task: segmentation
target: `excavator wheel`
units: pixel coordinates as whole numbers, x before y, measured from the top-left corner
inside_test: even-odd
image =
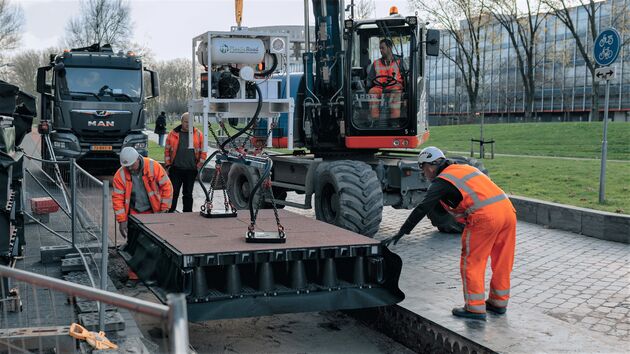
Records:
[[[382,189],[376,174],[368,164],[359,161],[341,160],[321,165],[315,187],[315,210],[317,219],[370,237],[374,236],[377,232],[382,219],[383,201]]]
[[[259,172],[254,168],[240,164],[231,164],[227,177],[228,193],[230,200],[238,210],[244,210],[249,208],[248,204],[251,190],[260,177],[259,176]],[[286,190],[272,187],[275,198],[279,200],[286,200],[287,196]],[[262,206],[263,209],[268,209],[272,208],[272,204],[265,201]],[[261,194],[257,193],[254,202],[254,206],[257,207],[259,200]],[[280,209],[284,208],[284,205],[275,204],[277,208]]]
[[[257,172],[254,168],[240,164],[232,164],[229,171],[227,180],[228,188],[228,195],[233,205],[239,210],[243,210],[248,209],[249,198],[251,190],[254,186],[259,178]],[[254,201],[254,206],[257,206],[259,195],[257,194]]]

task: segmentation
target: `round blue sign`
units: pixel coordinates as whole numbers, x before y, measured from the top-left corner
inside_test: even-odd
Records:
[[[619,33],[613,28],[609,28],[599,33],[594,43],[594,48],[593,52],[595,61],[602,66],[607,66],[613,63],[617,58],[619,54],[621,45],[621,39]]]

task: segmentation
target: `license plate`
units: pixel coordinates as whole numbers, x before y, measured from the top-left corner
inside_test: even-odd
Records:
[[[93,145],[90,147],[92,151],[112,151],[112,146],[110,145]]]

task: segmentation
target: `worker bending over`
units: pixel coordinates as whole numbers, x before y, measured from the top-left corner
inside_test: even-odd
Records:
[[[120,154],[120,160],[121,166],[114,175],[112,197],[113,210],[122,236],[127,238],[127,223],[129,214],[144,214],[166,212],[170,209],[172,198],[172,185],[163,167],[153,159],[141,157],[133,147],[124,147]]]
[[[409,234],[425,215],[440,202],[459,222],[466,223],[462,235],[462,248],[460,266],[465,304],[464,308],[453,308],[452,313],[456,316],[485,320],[486,310],[499,314],[506,312],[510,291],[510,275],[514,262],[516,227],[516,216],[515,209],[505,193],[484,174],[474,167],[467,165],[460,165],[446,159],[442,151],[435,147],[427,147],[420,152],[418,160],[424,175],[431,183],[423,200],[412,212],[396,235],[384,241],[385,245],[396,244],[403,235]],[[488,257],[491,257],[492,278],[490,284],[489,298],[485,301],[484,278]]]
[[[183,212],[192,212],[193,198],[193,188],[198,169],[202,166],[206,158],[203,143],[203,136],[201,131],[193,127],[193,149],[189,149],[189,130],[190,125],[189,113],[187,112],[181,116],[181,124],[173,129],[169,134],[167,138],[164,154],[165,165],[174,187],[173,202],[169,212],[174,212],[176,209],[180,190],[183,184]]]

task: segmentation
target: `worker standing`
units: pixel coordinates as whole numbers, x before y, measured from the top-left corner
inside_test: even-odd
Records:
[[[122,236],[127,238],[127,229],[128,215],[167,212],[170,208],[172,200],[172,185],[163,167],[157,162],[149,158],[144,158],[132,147],[124,147],[120,154],[120,160],[121,166],[115,174],[113,181],[112,203],[115,216]]]
[[[163,110],[158,117],[156,119],[154,133],[158,135],[158,141],[160,146],[164,147],[164,138],[166,134],[167,130],[166,129],[166,123],[167,125],[165,113]]]
[[[370,101],[370,114],[373,120],[380,119],[383,114],[391,127],[395,119],[399,119],[401,115],[403,80],[401,72],[401,59],[395,56],[392,51],[393,44],[391,40],[386,38],[379,41],[379,49],[382,57],[374,61],[368,69],[368,76],[369,94],[378,99]],[[385,112],[381,112],[381,106],[389,108]]]
[[[384,241],[385,245],[396,244],[403,235],[409,234],[422,218],[440,202],[459,222],[466,223],[462,235],[462,248],[460,265],[465,303],[464,308],[454,308],[452,312],[454,316],[485,320],[487,311],[502,314],[506,313],[510,290],[510,275],[514,261],[516,230],[516,215],[514,207],[505,193],[484,174],[473,166],[456,164],[446,159],[442,151],[435,147],[427,147],[420,152],[418,161],[424,175],[431,183],[423,200],[412,212],[396,235]],[[492,277],[488,299],[484,302],[485,297],[484,278],[488,257],[491,258]]]
[[[189,149],[189,136],[190,122],[189,113],[187,112],[181,115],[181,124],[173,129],[169,134],[167,138],[164,154],[164,161],[174,188],[173,202],[170,211],[174,212],[176,209],[180,190],[183,185],[183,212],[192,212],[193,196],[192,198],[194,183],[198,169],[202,166],[206,158],[206,154],[203,148],[203,136],[201,131],[193,127],[193,149]]]

